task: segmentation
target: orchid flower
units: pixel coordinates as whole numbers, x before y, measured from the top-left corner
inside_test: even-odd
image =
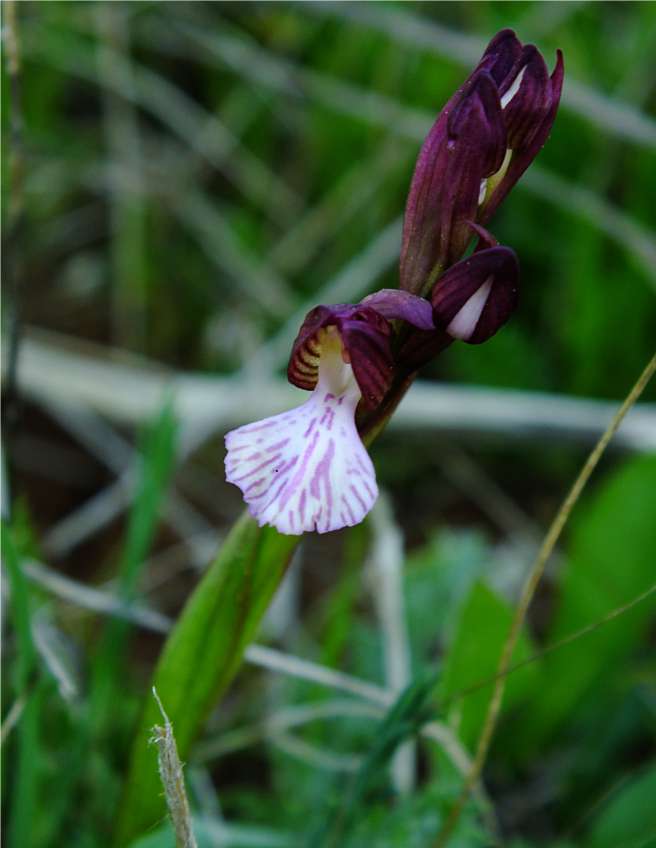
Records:
[[[393,291],[381,307],[387,316],[369,305],[318,306],[308,314],[293,346],[288,371],[289,381],[300,388],[313,391],[310,398],[296,409],[239,428],[226,435],[226,478],[240,488],[251,513],[260,525],[270,524],[286,535],[315,530],[322,533],[359,523],[374,505],[378,491],[373,465],[356,429],[355,412],[359,403],[370,408],[380,403],[390,386],[394,371],[391,343],[392,327],[388,319],[404,319],[425,330],[434,329],[431,306],[427,301],[404,292]]]
[[[307,315],[292,348],[288,369],[289,382],[312,393],[299,407],[235,429],[226,435],[226,479],[240,488],[250,512],[260,525],[273,525],[282,534],[323,533],[360,523],[372,507],[378,494],[375,470],[360,435],[379,430],[414,378],[417,370],[455,340],[477,345],[489,339],[509,318],[518,302],[519,266],[515,252],[497,241],[483,226],[544,144],[554,120],[562,89],[563,65],[560,52],[551,78],[540,53],[531,45],[523,46],[511,30],[503,30],[491,41],[477,68],[447,103],[427,137],[418,158],[407,201],[401,250],[400,289],[382,289],[354,305],[317,306]],[[472,237],[479,238],[473,253],[466,255]]]

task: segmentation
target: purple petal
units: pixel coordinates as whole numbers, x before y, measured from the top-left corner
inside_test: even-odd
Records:
[[[518,298],[519,268],[515,253],[508,247],[497,246],[478,251],[455,265],[440,278],[434,290],[432,298],[435,325],[451,336],[475,344],[482,343],[492,336],[508,319],[516,307]]]
[[[525,61],[523,75],[516,92],[504,109],[504,119],[508,126],[509,145],[512,152],[505,172],[497,179],[494,189],[484,203],[479,219],[482,223],[489,221],[499,205],[544,146],[554,122],[561,97],[564,75],[564,65],[561,51],[557,51],[557,62],[551,77],[547,76],[547,70],[542,58],[536,49],[530,45],[524,48],[521,61]]]
[[[402,343],[397,355],[399,363],[413,371],[420,368],[432,360],[440,353],[453,343],[454,338],[443,330],[435,329],[431,331],[416,330]]]
[[[502,107],[508,134],[508,146],[514,150],[521,150],[530,146],[536,134],[540,132],[551,105],[551,88],[548,69],[539,51],[532,45],[528,45],[523,50],[517,64],[516,73],[505,91],[500,89]]]
[[[382,289],[364,298],[361,303],[374,309],[390,321],[399,319],[404,320],[415,327],[425,330],[430,330],[434,329],[431,304],[425,298],[419,297],[408,292],[396,289]]]
[[[294,343],[288,367],[288,378],[291,383],[303,389],[312,390],[317,382],[325,329],[335,327],[341,339],[344,361],[350,363],[361,392],[363,403],[368,406],[374,406],[380,402],[390,386],[393,375],[393,361],[390,343],[391,328],[387,320],[377,311],[366,305],[341,304],[333,306],[318,306],[308,314]]]
[[[514,68],[522,50],[522,46],[515,33],[512,29],[503,29],[495,35],[488,45],[478,66],[486,69],[491,75],[500,89]]]
[[[401,255],[401,288],[412,293],[424,292],[436,267],[446,267],[462,255],[471,237],[466,221],[476,219],[481,182],[500,168],[506,151],[506,136],[496,84],[488,72],[482,69],[475,72],[443,110],[426,139],[418,158],[406,206]]]

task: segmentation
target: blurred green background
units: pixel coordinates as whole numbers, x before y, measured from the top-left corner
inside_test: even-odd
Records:
[[[414,390],[372,452],[384,500],[361,529],[305,539],[259,637],[282,655],[282,672],[251,654],[193,751],[185,768],[201,846],[430,846],[461,785],[463,764],[474,749],[492,687],[478,685],[494,673],[519,587],[550,520],[590,447],[652,354],[656,335],[656,115],[656,7],[654,3],[518,2],[389,3],[21,2],[3,5],[3,330],[5,561],[9,577],[3,646],[3,827],[9,848],[109,845],[135,722],[165,631],[241,509],[239,491],[223,482],[223,433],[232,426],[281,410],[300,396],[283,382],[289,346],[304,315],[314,304],[357,300],[376,288],[396,286],[401,214],[418,149],[434,117],[498,29],[509,26],[541,49],[550,67],[560,46],[567,68],[563,102],[548,144],[490,224],[498,240],[515,248],[522,265],[522,305],[507,327],[483,347],[455,344],[426,369]],[[651,387],[582,497],[537,597],[515,659],[536,658],[510,676],[503,714],[485,773],[485,796],[469,803],[451,844],[610,848],[656,846],[654,595],[648,595],[656,573],[656,411]],[[426,670],[437,677],[433,711],[439,731],[379,752],[389,698]],[[138,843],[143,848],[175,844],[165,821]],[[543,649],[599,621],[599,627],[541,658]],[[311,663],[322,682],[307,679],[292,663],[296,655]],[[350,676],[352,686],[329,675],[331,668]]]

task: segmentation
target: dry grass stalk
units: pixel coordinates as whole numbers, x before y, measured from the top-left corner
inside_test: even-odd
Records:
[[[153,695],[158,705],[164,720],[164,726],[157,725],[153,727],[153,734],[150,741],[158,747],[158,764],[160,776],[170,817],[174,828],[177,848],[197,848],[197,843],[193,833],[189,806],[185,788],[182,763],[179,758],[172,725],[164,709],[155,687],[153,687]]]

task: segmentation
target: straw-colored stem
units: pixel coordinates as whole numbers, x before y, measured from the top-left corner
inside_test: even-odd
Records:
[[[169,814],[174,828],[177,848],[198,848],[193,832],[188,801],[185,788],[182,763],[179,758],[172,726],[154,686],[152,692],[164,720],[164,725],[152,727],[153,735],[150,741],[157,746],[159,771],[164,791]]]

